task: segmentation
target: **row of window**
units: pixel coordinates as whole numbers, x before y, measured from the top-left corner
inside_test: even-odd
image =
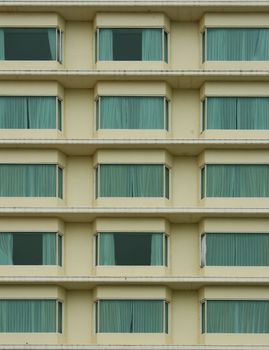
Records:
[[[105,61],[161,61],[168,62],[168,33],[162,28],[99,28],[96,32],[95,46],[96,60]],[[203,61],[269,61],[269,49],[268,28],[206,28],[202,35]],[[63,32],[57,28],[0,28],[0,60],[49,60],[62,62],[63,44]]]
[[[151,96],[100,96],[96,101],[96,129],[152,129],[169,130],[169,102],[165,97]],[[202,129],[241,130],[269,130],[269,97],[207,97],[202,103]],[[50,96],[2,96],[0,99],[0,129],[55,129],[62,130],[62,101],[56,97]]]
[[[168,266],[168,237],[164,233],[152,232],[98,232],[95,237],[95,260],[96,266]],[[201,240],[201,266],[269,266],[269,233],[211,233],[203,234]],[[61,234],[49,232],[32,232],[28,233],[24,232],[0,232],[0,265],[55,265],[62,266],[62,253],[63,247]]]
[[[98,300],[95,304],[95,329],[96,333],[169,333],[169,304],[164,300],[129,300]],[[269,300],[204,300],[201,305],[201,333],[269,333]],[[14,332],[21,333],[63,333],[63,303],[57,300],[35,299],[2,299],[0,302],[0,333],[10,333]]]

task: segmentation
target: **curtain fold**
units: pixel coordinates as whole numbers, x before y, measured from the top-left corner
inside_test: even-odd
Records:
[[[0,29],[0,60],[5,60],[5,34],[4,29]]]
[[[163,243],[164,235],[161,233],[155,233],[151,234],[151,265],[154,266],[162,265],[164,264],[163,249]]]
[[[0,233],[0,265],[13,265],[13,237],[12,233]]]
[[[160,61],[163,59],[162,54],[162,29],[143,29],[142,32],[142,60],[145,61]]]
[[[269,58],[269,29],[267,28],[260,29],[254,28],[207,28],[207,60],[222,61],[267,61]]]
[[[207,332],[210,333],[269,333],[269,301],[265,300],[215,300],[207,300]]]
[[[56,300],[23,300],[0,300],[0,332],[30,332],[28,333],[37,332],[56,332]]]
[[[57,54],[56,51],[56,30],[55,28],[52,28],[48,29],[48,40],[50,49],[51,59],[56,61]]]
[[[99,29],[99,60],[110,61],[114,60],[113,59],[113,33],[112,29],[105,29],[101,28],[103,29]]]
[[[43,265],[56,265],[56,233],[42,233],[42,261]]]
[[[115,247],[114,234],[112,233],[100,233],[99,239],[99,264],[102,265],[116,265],[115,256]]]
[[[221,165],[215,165],[211,164],[206,166],[206,196],[209,197],[269,197],[269,166],[265,164],[259,165],[260,164],[246,165],[245,164],[239,165],[233,165],[229,164]]]

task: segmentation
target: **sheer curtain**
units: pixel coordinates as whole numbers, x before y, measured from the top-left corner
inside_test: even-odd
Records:
[[[42,233],[42,260],[43,265],[56,265],[56,238],[57,234],[55,233]]]
[[[114,234],[112,233],[100,233],[99,236],[99,264],[102,265],[114,265],[116,264],[115,257],[115,249]]]
[[[164,236],[162,233],[158,234],[159,233],[155,233],[151,234],[151,265],[154,266],[160,265],[164,265],[163,248],[163,242]]]
[[[0,233],[0,265],[13,265],[13,237],[12,233]]]
[[[56,52],[56,32],[57,32],[56,28],[52,28],[48,29],[48,38],[50,50],[51,58],[51,60],[56,60],[57,55]]]
[[[164,302],[160,300],[133,300],[133,333],[160,333],[164,332]]]
[[[145,61],[159,61],[163,60],[162,53],[162,29],[143,29],[142,32],[142,60]]]
[[[99,60],[110,61],[114,60],[113,59],[113,33],[112,29],[105,29],[101,28],[103,29],[99,29]]]

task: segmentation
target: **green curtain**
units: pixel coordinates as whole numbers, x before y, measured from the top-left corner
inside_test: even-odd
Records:
[[[12,233],[0,233],[0,265],[13,265],[13,237]]]
[[[99,123],[101,129],[165,129],[164,103],[164,99],[163,97],[121,96],[102,96],[100,100],[100,119]]]
[[[258,29],[256,28],[207,28],[207,60],[221,61],[265,61],[269,60],[269,28]]]
[[[58,244],[58,252],[57,250],[58,255],[58,259],[57,261],[59,266],[62,266],[62,248],[63,250],[62,243],[63,239],[61,235],[59,234],[57,234]]]
[[[40,97],[31,96],[27,97],[15,96],[10,97],[8,96],[0,96],[0,128],[7,129],[56,129],[56,98],[44,96]]]
[[[162,53],[162,29],[143,29],[142,32],[142,61],[159,61],[163,60]]]
[[[160,300],[99,300],[99,332],[116,333],[160,333],[164,332],[164,301]]]
[[[52,28],[48,29],[48,40],[50,49],[51,59],[52,60],[56,60],[57,55],[56,48],[56,28]]]
[[[0,29],[0,60],[5,60],[5,38],[4,29]]]
[[[160,233],[155,233],[151,234],[151,265],[153,266],[162,265],[164,264],[163,249],[163,242],[164,234]]]
[[[99,29],[99,60],[110,61],[114,60],[113,59],[113,33],[112,29]]]
[[[207,332],[210,333],[269,333],[269,300],[230,300],[209,300],[206,302],[207,306]]]
[[[102,265],[116,265],[115,256],[115,249],[114,234],[112,233],[100,233],[99,236],[99,264]]]
[[[42,233],[42,260],[43,265],[56,265],[56,233]]]
[[[228,164],[222,165],[213,165],[211,164],[206,166],[206,193],[207,197],[269,197],[269,165],[261,164],[263,165],[232,165]]]
[[[206,265],[211,266],[269,266],[269,233],[206,233]]]
[[[57,172],[58,170],[58,198],[61,198],[62,200],[63,196],[63,169],[60,167],[59,166]]]
[[[0,164],[0,197],[56,197],[56,166],[51,164],[50,165],[32,164]]]
[[[107,165],[100,165],[100,197],[164,197],[164,177],[163,165]]]
[[[207,97],[207,129],[217,129],[258,130],[269,130],[269,97]]]
[[[56,332],[56,300],[23,300],[0,300],[0,332],[17,332],[15,333],[24,332]]]

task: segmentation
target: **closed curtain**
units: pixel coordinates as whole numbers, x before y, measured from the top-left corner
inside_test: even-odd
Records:
[[[103,300],[99,302],[99,332],[116,333],[163,333],[164,317],[163,312],[164,302],[160,300]]]
[[[163,249],[163,242],[164,236],[163,234],[153,233],[151,236],[151,265],[153,266],[162,265],[164,264]]]
[[[224,61],[267,61],[269,58],[269,29],[245,28],[207,28],[207,60]]]
[[[110,61],[114,60],[113,59],[113,33],[112,29],[99,29],[99,60]]]
[[[0,233],[0,265],[12,265],[13,263],[13,237],[12,233]]]
[[[56,97],[36,97],[32,96],[28,97],[14,97],[2,96],[0,99],[0,128],[9,129],[56,129]]]
[[[56,332],[56,300],[0,300],[0,332],[46,332]]]
[[[100,113],[101,111],[100,120],[100,128],[103,129],[164,129],[164,97],[134,97],[122,96],[118,97],[112,96],[102,96],[100,102],[101,100]]]
[[[4,29],[0,29],[0,60],[5,60],[5,38]]]
[[[100,165],[100,196],[103,197],[163,197],[164,192],[163,175],[164,177],[163,165]]]
[[[207,265],[224,266],[269,266],[269,234],[265,233],[206,233],[206,261]]]
[[[102,265],[114,265],[116,264],[115,257],[115,247],[114,234],[112,233],[101,233],[99,236],[99,264]]]
[[[145,61],[159,61],[163,60],[162,53],[162,29],[143,29],[142,32],[142,60]]]
[[[241,301],[243,300],[209,300],[207,303],[207,332],[210,333],[269,333],[269,301],[253,300]]]
[[[48,29],[48,39],[50,51],[51,56],[51,60],[56,60],[57,55],[56,50],[56,29],[54,28],[50,28],[52,29]]]
[[[43,265],[56,265],[56,233],[43,233],[42,236],[42,261]]]
[[[206,165],[206,193],[207,197],[269,197],[269,165],[230,165]]]
[[[209,97],[207,100],[207,129],[228,129],[241,130],[239,129],[248,130],[269,130],[269,97]]]
[[[56,197],[56,165],[51,165],[13,164],[0,164],[0,197]]]

